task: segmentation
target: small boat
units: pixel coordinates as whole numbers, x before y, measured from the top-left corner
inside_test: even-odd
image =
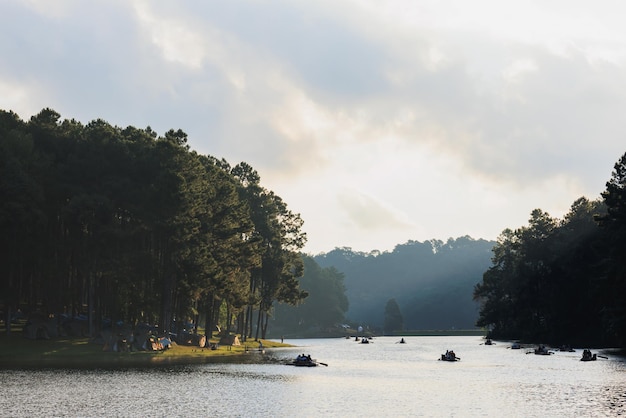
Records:
[[[369,344],[369,340],[367,338],[363,338],[361,341],[361,344]]]
[[[585,349],[581,358],[580,361],[596,361],[597,359],[597,354],[592,354],[590,350],[586,349]]]
[[[291,363],[289,364],[299,367],[314,367],[318,366],[317,362],[315,360],[306,358],[297,358]]]
[[[303,355],[298,355],[298,357],[291,362],[286,365],[291,365],[299,367],[316,367],[321,364],[322,365],[327,366],[327,364],[325,363],[319,362],[316,360],[311,358],[311,356],[302,354]]]
[[[454,351],[450,350],[449,350],[445,352],[447,353],[441,355],[440,361],[447,361],[451,362],[460,361],[461,359],[455,355]]]
[[[521,345],[518,343],[516,342],[512,344],[510,348],[513,349],[521,349]]]
[[[563,345],[559,347],[559,351],[562,352],[575,352],[575,350],[569,346],[567,345]]]
[[[485,343],[483,344],[486,345],[492,345],[493,343],[491,339],[486,339]]]
[[[402,339],[397,343],[403,344],[407,343],[406,342],[404,338],[400,338]]]
[[[544,346],[542,345],[537,348],[534,349],[534,354],[539,355],[549,355],[554,353],[552,352],[551,352]]]

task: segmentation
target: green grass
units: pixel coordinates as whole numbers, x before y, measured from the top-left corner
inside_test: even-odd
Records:
[[[221,346],[215,350],[193,346],[179,345],[173,344],[170,349],[160,352],[143,351],[127,352],[117,352],[103,351],[103,345],[90,343],[88,338],[60,338],[45,340],[31,340],[23,338],[20,332],[14,332],[8,336],[4,332],[0,332],[0,368],[31,368],[54,367],[101,368],[130,367],[146,367],[164,365],[227,361],[235,356],[246,355],[246,348],[253,350],[258,348],[258,341],[249,341],[239,346]],[[268,340],[261,340],[266,348],[288,347],[290,345]],[[218,342],[215,338],[211,342]]]

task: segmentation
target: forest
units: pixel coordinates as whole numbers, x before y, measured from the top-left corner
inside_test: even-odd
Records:
[[[404,330],[429,330],[468,329],[475,328],[479,306],[472,298],[473,288],[490,264],[491,251],[495,242],[466,236],[444,241],[434,239],[422,242],[412,241],[397,245],[392,251],[357,252],[349,248],[337,248],[327,253],[317,255],[313,258],[323,267],[334,267],[345,275],[344,282],[349,302],[349,308],[346,313],[347,322],[380,332],[384,330],[385,312],[388,302],[393,299],[400,310]]]
[[[558,344],[626,347],[626,153],[617,163],[599,200],[577,199],[563,219],[556,219],[538,208],[532,212],[527,226],[504,230],[495,242],[464,237],[442,241],[410,241],[389,252],[356,253],[345,247],[311,257],[302,253],[307,238],[302,229],[304,221],[276,194],[262,186],[259,174],[245,161],[236,165],[190,150],[183,130],[171,130],[160,136],[150,128],[118,127],[100,119],[85,124],[65,118],[52,109],[45,109],[24,122],[13,111],[0,111],[0,308],[8,333],[14,318],[41,318],[58,321],[60,327],[80,321],[84,335],[93,335],[113,322],[153,325],[160,333],[222,329],[249,338],[266,338],[270,324],[277,333],[291,330],[321,332],[350,323],[382,332],[416,329],[483,327],[492,337]]]
[[[576,346],[613,346],[626,347],[626,153],[615,164],[612,175],[599,199],[578,198],[563,219],[556,219],[540,209],[533,210],[527,225],[514,230],[506,229],[501,233],[493,250],[492,263],[474,290],[474,298],[482,303],[477,325],[488,329],[491,337]]]
[[[85,335],[93,335],[110,323],[147,324],[162,333],[197,331],[201,317],[206,330],[221,328],[235,331],[243,337],[265,338],[269,316],[275,302],[296,303],[308,295],[298,287],[304,266],[300,251],[306,242],[301,216],[291,212],[282,198],[261,186],[259,174],[245,162],[231,167],[226,161],[198,154],[188,148],[186,134],[181,130],[170,130],[160,137],[150,128],[116,127],[100,119],[84,124],[72,119],[64,119],[54,110],[46,108],[25,122],[12,111],[0,111],[0,249],[1,307],[8,333],[13,319],[20,317],[54,319],[61,327],[77,321],[83,322]]]

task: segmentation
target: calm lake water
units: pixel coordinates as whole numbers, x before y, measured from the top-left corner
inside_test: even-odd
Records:
[[[376,337],[368,345],[345,339],[285,340],[298,348],[267,350],[265,354],[250,353],[238,364],[200,364],[144,369],[93,370],[58,369],[32,370],[0,370],[2,393],[0,400],[0,416],[5,417],[210,417],[389,417],[393,416],[408,417],[563,417],[626,416],[626,364],[623,358],[592,349],[609,358],[592,362],[579,362],[582,350],[540,356],[508,348],[510,344],[496,341],[496,345],[484,346],[480,337],[406,337],[407,344],[398,344],[399,337]],[[308,354],[329,365],[309,368],[284,365],[300,353]],[[453,349],[461,361],[453,363],[437,360],[448,349]]]

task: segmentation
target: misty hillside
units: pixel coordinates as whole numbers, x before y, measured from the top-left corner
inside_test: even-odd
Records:
[[[382,326],[384,319],[384,309],[388,299],[395,298],[400,307],[403,316],[405,329],[429,329],[474,328],[478,314],[478,304],[472,300],[473,286],[482,280],[482,275],[491,265],[493,241],[476,240],[466,236],[444,242],[436,240],[422,242],[412,241],[396,246],[392,252],[354,252],[349,248],[338,248],[330,252],[313,257],[321,267],[333,266],[345,274],[344,282],[350,306],[346,317],[351,321],[375,327]]]

